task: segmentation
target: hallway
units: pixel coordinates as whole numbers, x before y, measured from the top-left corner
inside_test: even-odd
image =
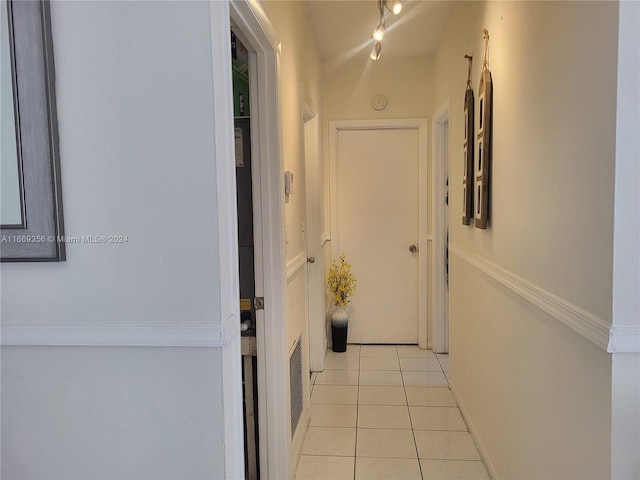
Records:
[[[448,355],[438,355],[414,346],[391,346],[349,345],[346,354],[327,351],[325,371],[312,375],[311,420],[296,473],[296,480],[346,479],[489,479],[487,473],[448,386]]]

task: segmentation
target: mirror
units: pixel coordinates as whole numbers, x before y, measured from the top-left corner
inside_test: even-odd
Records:
[[[0,256],[2,261],[61,261],[65,259],[55,94],[55,79],[49,5],[48,1],[13,1],[1,0],[0,63],[1,112],[0,163]]]

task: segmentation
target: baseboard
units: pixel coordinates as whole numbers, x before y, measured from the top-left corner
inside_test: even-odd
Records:
[[[465,405],[461,400],[454,385],[450,380],[449,382],[451,391],[467,426],[478,451],[491,479],[496,480],[499,478],[486,450],[478,432],[469,416],[468,411]]]
[[[292,441],[292,448],[291,450],[292,454],[289,469],[289,478],[293,479],[295,476],[303,445],[308,429],[310,421],[310,406],[302,414],[296,432]]]

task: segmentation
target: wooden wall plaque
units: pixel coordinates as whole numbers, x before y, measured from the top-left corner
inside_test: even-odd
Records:
[[[474,168],[474,95],[471,86],[471,71],[472,57],[467,55],[465,56],[469,61],[469,74],[465,93],[464,116],[463,173],[463,206],[462,225],[469,225],[473,216],[474,178],[473,172]]]
[[[485,58],[478,91],[478,111],[477,156],[475,172],[475,187],[474,191],[475,197],[475,227],[482,229],[486,229],[488,224],[491,160],[492,147],[491,143],[492,129],[492,95],[493,93],[491,73],[487,66],[488,63],[486,59],[487,54],[485,50]],[[488,31],[484,31],[486,46],[486,50],[488,50]]]

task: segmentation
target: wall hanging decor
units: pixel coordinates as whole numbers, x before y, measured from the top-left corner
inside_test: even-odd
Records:
[[[473,141],[474,135],[474,96],[471,84],[472,55],[464,55],[469,64],[468,77],[465,94],[464,111],[464,131],[463,154],[464,158],[463,173],[463,206],[462,225],[469,225],[473,214],[473,193],[474,145]]]
[[[490,178],[492,144],[492,79],[488,61],[489,35],[488,29],[483,29],[483,36],[485,46],[484,57],[478,93],[479,102],[478,129],[477,139],[478,151],[475,173],[475,227],[486,230],[488,222]]]
[[[2,32],[0,77],[2,104],[2,154],[0,158],[2,181],[0,208],[0,262],[57,262],[66,260],[62,197],[55,83],[55,66],[51,25],[50,2],[40,1],[3,1],[0,10],[0,28]]]

